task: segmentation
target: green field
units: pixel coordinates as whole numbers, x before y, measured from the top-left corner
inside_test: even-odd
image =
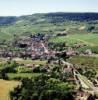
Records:
[[[69,44],[73,44],[78,42],[82,43],[81,42],[86,44],[90,46],[98,46],[98,34],[72,34],[74,35],[63,36],[50,39],[50,42],[54,42],[58,43],[61,42],[67,42]]]
[[[97,68],[98,70],[98,57],[91,57],[87,56],[89,57],[85,56],[75,56],[71,58],[69,60],[67,60],[73,64],[86,67],[93,68]]]
[[[14,37],[14,33],[15,34],[18,36],[29,35],[39,33],[48,34],[52,33],[50,34],[55,34],[65,32],[67,32],[71,34],[76,34],[74,33],[80,34],[84,33],[84,34],[88,33],[87,30],[87,23],[85,22],[71,21],[67,21],[62,23],[58,23],[54,24],[56,23],[51,23],[47,21],[49,19],[45,19],[47,20],[44,22],[39,21],[42,19],[38,18],[39,19],[35,21],[31,21],[30,18],[25,19],[27,20],[23,19],[16,21],[17,22],[11,25],[0,26],[0,40],[5,40],[3,39],[8,40],[10,39],[11,41]],[[78,30],[82,27],[84,27],[84,29],[80,30]]]
[[[36,77],[41,75],[41,73],[9,73],[6,75],[10,78],[9,79],[13,80],[11,79],[20,78],[18,77],[23,78],[31,78]]]
[[[12,60],[16,61],[16,63],[21,64],[30,64],[34,65],[32,64],[39,65],[41,64],[42,65],[46,64],[46,60],[42,61],[38,60],[33,60],[29,59],[25,60],[20,58],[16,58]]]

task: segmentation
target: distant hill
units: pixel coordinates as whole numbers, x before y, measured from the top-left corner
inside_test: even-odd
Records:
[[[6,25],[11,24],[17,21],[17,18],[15,17],[0,17],[0,25]]]
[[[44,22],[51,22],[52,23],[63,22],[67,20],[78,21],[85,21],[94,20],[98,20],[98,13],[64,13],[58,12],[56,13],[47,13],[39,14],[41,13],[37,14],[35,14],[24,16],[16,17],[10,16],[12,17],[0,17],[0,25],[13,24],[14,22],[22,20],[26,21],[37,22],[35,23]]]
[[[63,22],[68,20],[75,21],[85,21],[98,20],[98,13],[66,13],[56,12],[58,13],[53,13],[39,14],[35,14],[26,16],[22,16],[18,19],[22,19],[27,20],[29,21],[38,23],[43,22],[56,23]]]
[[[58,21],[58,22],[62,22],[67,20],[78,21],[85,21],[94,20],[98,20],[98,13],[49,13],[44,15],[46,16],[44,17],[52,19],[53,22]]]
[[[37,33],[41,32],[39,33],[46,33],[44,34],[53,33],[51,34],[63,32],[74,33],[87,33],[87,26],[88,28],[89,24],[95,26],[95,33],[97,32],[98,34],[98,13],[64,13],[58,12],[56,13],[40,13],[24,16],[17,17],[13,16],[9,17],[0,17],[0,39],[7,39],[12,38],[14,34],[21,35],[28,35]],[[95,25],[96,22],[96,27]]]

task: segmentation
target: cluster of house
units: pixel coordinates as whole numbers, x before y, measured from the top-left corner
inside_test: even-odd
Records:
[[[55,59],[56,55],[61,54],[67,53],[65,54],[68,56],[80,55],[79,54],[79,52],[75,51],[74,48],[81,48],[81,46],[85,46],[83,43],[82,45],[77,43],[78,44],[75,44],[73,48],[67,47],[67,49],[62,52],[57,53],[59,52],[58,51],[54,49],[52,49],[48,46],[53,45],[55,45],[55,43],[48,43],[48,39],[52,37],[56,37],[55,36],[50,34],[48,36],[46,33],[46,35],[38,33],[39,34],[28,36],[21,36],[15,40],[14,44],[12,43],[11,42],[9,47],[13,48],[17,48],[17,50],[13,50],[6,48],[0,48],[0,57],[18,57],[22,58],[20,57],[24,58],[22,57],[26,58],[29,57],[33,59],[48,59],[52,57],[54,57]],[[87,50],[86,49],[85,54],[89,54],[90,56],[92,54],[91,50]],[[62,47],[61,43],[58,45],[57,43],[57,47],[58,46],[60,45],[60,47]],[[59,36],[58,33],[57,36]],[[66,34],[61,34],[64,35]]]
[[[48,46],[47,42],[42,41],[38,42],[34,41],[32,44],[32,59],[38,57],[36,58],[49,59],[50,57],[54,57],[55,55],[55,51],[52,50],[48,48]]]
[[[22,51],[17,51],[20,52],[21,56],[26,57],[31,57],[33,59],[50,59],[51,57],[54,58],[57,56],[58,53],[59,52],[53,49],[49,48],[49,45],[54,45],[50,43],[48,43],[48,38],[49,38],[53,37],[49,35],[48,36],[43,34],[38,33],[38,34],[30,36],[31,37],[24,36],[20,37],[17,42],[16,47],[22,48],[26,49],[25,50],[21,52]],[[60,54],[66,53],[66,55],[71,56],[77,55],[78,53],[72,49],[68,49],[68,50],[63,51],[65,52],[60,52]]]
[[[37,35],[33,35],[29,37],[25,36],[23,36],[18,39],[16,45],[14,46],[19,48],[23,49],[19,51],[18,52],[21,58],[22,57],[31,57],[33,59],[49,59],[50,57],[54,57],[55,55],[55,51],[49,48],[47,40],[47,37],[45,35],[41,34],[35,34]]]

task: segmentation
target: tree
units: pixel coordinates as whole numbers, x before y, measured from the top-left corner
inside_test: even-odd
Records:
[[[95,26],[88,26],[87,30],[88,32],[92,32],[95,28]]]
[[[50,77],[44,74],[43,74],[38,77],[33,78],[33,79],[24,78],[22,81],[22,83],[21,90],[18,90],[18,89],[13,92],[13,94],[11,91],[11,96],[12,100],[14,99],[12,98],[18,98],[15,100],[35,100],[36,97],[36,100],[55,100],[53,99],[62,100],[73,100],[73,97],[70,91],[72,88],[71,86],[66,83],[65,84],[63,83],[59,80],[54,78],[50,78]],[[14,94],[16,95],[13,95]]]

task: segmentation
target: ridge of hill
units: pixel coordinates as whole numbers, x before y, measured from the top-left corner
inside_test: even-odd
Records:
[[[78,21],[85,21],[98,20],[98,13],[67,13],[61,12],[57,12],[55,13],[39,13],[30,15],[20,16],[21,17],[11,16],[6,17],[4,16],[0,17],[0,25],[6,25],[14,23],[18,21],[24,20],[24,21],[39,22],[46,22],[44,21],[52,23],[63,22],[67,20]]]

